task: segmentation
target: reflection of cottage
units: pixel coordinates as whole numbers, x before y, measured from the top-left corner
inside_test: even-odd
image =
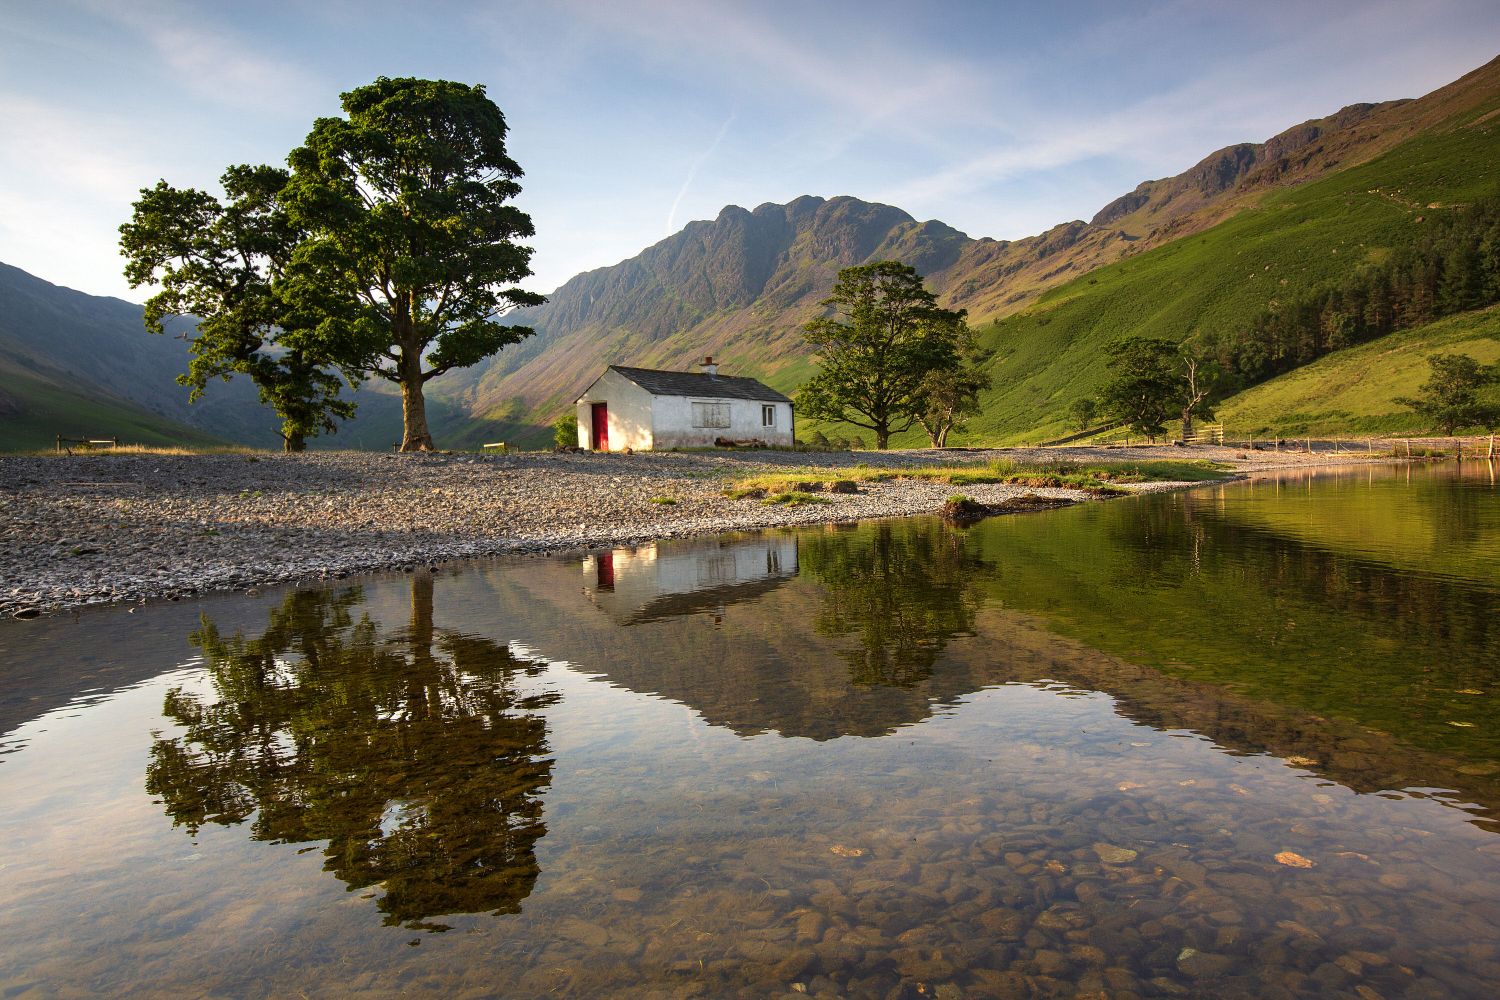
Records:
[[[586,592],[596,605],[622,624],[636,624],[720,609],[731,604],[757,597],[795,577],[798,571],[798,547],[795,535],[759,535],[746,538],[658,542],[634,548],[619,548],[585,558],[583,568],[587,578]]]
[[[794,441],[792,400],[752,378],[721,376],[711,358],[705,358],[699,373],[665,371],[612,365],[576,400],[579,446],[592,451],[648,450],[681,447],[706,447],[725,443],[791,446]]]

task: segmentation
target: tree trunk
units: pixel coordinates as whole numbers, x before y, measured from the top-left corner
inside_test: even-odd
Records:
[[[404,452],[435,450],[427,422],[422,380],[419,375],[411,379],[403,378],[401,383],[403,411],[403,440],[400,450]]]
[[[283,434],[284,452],[291,453],[299,453],[306,450],[306,442],[304,434],[299,431],[294,431],[288,434]]]
[[[874,428],[877,450],[888,450],[889,428],[884,425],[879,425]]]
[[[1182,424],[1181,437],[1185,442],[1189,439],[1193,432],[1193,424],[1192,411],[1190,408],[1184,410],[1182,414]]]

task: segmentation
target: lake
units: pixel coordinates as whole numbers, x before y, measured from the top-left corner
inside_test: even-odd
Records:
[[[925,518],[736,535],[442,569],[0,625],[0,997],[296,995],[1038,997],[1492,997],[1500,980],[1500,498],[1492,466],[1472,463],[1303,473],[987,520],[963,529]]]

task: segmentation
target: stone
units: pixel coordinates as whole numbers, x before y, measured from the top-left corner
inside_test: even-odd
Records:
[[[1185,948],[1179,953],[1176,964],[1179,970],[1185,974],[1197,978],[1220,976],[1234,966],[1234,959],[1228,956],[1204,952],[1191,948]]]
[[[1092,845],[1092,849],[1102,862],[1106,864],[1119,865],[1127,864],[1137,859],[1138,851],[1106,843],[1100,842]]]

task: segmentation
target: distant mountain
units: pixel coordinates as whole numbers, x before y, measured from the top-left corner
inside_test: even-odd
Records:
[[[212,384],[199,402],[188,404],[188,389],[175,383],[175,376],[186,370],[189,354],[181,335],[192,327],[188,318],[169,321],[166,335],[150,335],[143,326],[141,306],[116,298],[93,296],[50,283],[17,268],[0,263],[0,451],[47,447],[58,435],[116,437],[135,443],[198,445],[238,444],[275,449],[281,446],[276,415],[259,402],[255,388],[246,378]],[[388,393],[364,390],[353,396],[360,403],[359,416],[336,435],[313,439],[313,447],[389,447],[400,435],[399,401]],[[434,424],[440,429],[469,420],[439,400],[433,406]]]
[[[1095,394],[1106,378],[1106,349],[1113,340],[1132,335],[1181,340],[1197,333],[1234,337],[1261,315],[1312,298],[1331,285],[1388,260],[1394,248],[1415,244],[1444,214],[1460,211],[1478,200],[1500,195],[1500,59],[1419,100],[1380,106],[1353,125],[1322,134],[1295,156],[1259,154],[1226,196],[1239,207],[1209,209],[1189,221],[1229,211],[1218,224],[1170,239],[1060,284],[979,332],[992,352],[993,388],[981,400],[983,411],[973,422],[967,440],[1010,443],[1059,438],[1071,430],[1065,413],[1072,401]],[[1231,399],[1222,412],[1250,422],[1228,428],[1258,433],[1316,425],[1322,432],[1367,430],[1372,417],[1402,410],[1375,390],[1396,393],[1425,379],[1423,333],[1394,334],[1349,350],[1380,370],[1371,372],[1328,355],[1320,370],[1346,374],[1310,394],[1295,388],[1257,395],[1249,406]],[[1149,213],[1153,204],[1170,206],[1171,185],[1157,184],[1131,213]],[[1270,399],[1296,403],[1299,412],[1267,413]],[[1275,380],[1300,384],[1300,367]],[[1435,329],[1426,343],[1445,343],[1449,334]],[[1299,184],[1285,182],[1293,173],[1307,178]],[[1381,426],[1411,426],[1409,419]]]
[[[152,337],[143,328],[141,307],[118,299],[92,296],[57,286],[9,265],[0,264],[0,449],[43,447],[60,435],[116,437],[142,443],[222,444],[237,441],[254,444],[254,411],[260,407],[251,390],[246,407],[244,387],[232,386],[192,412],[186,402],[187,390],[174,384],[174,375],[185,368],[186,347],[171,335]],[[267,424],[274,438],[274,422]]]
[[[1492,94],[1494,63],[1420,100],[1351,105],[1328,117],[1304,122],[1260,143],[1239,144],[1216,151],[1178,176],[1146,182],[1102,208],[1090,221],[1065,222],[1039,235],[1016,241],[975,239],[939,221],[920,222],[899,208],[847,198],[802,197],[787,204],[724,208],[715,220],[694,222],[627,261],[578,275],[557,290],[546,305],[516,313],[513,321],[536,327],[538,335],[486,364],[456,376],[445,390],[474,415],[512,423],[512,437],[554,419],[608,363],[680,368],[704,354],[718,355],[731,371],[759,376],[782,389],[793,389],[811,371],[800,328],[818,312],[840,268],[879,259],[899,259],[921,270],[946,306],[967,308],[976,324],[1025,310],[1045,291],[1099,268],[1209,229],[1255,204],[1271,190],[1295,187],[1369,161]]]

